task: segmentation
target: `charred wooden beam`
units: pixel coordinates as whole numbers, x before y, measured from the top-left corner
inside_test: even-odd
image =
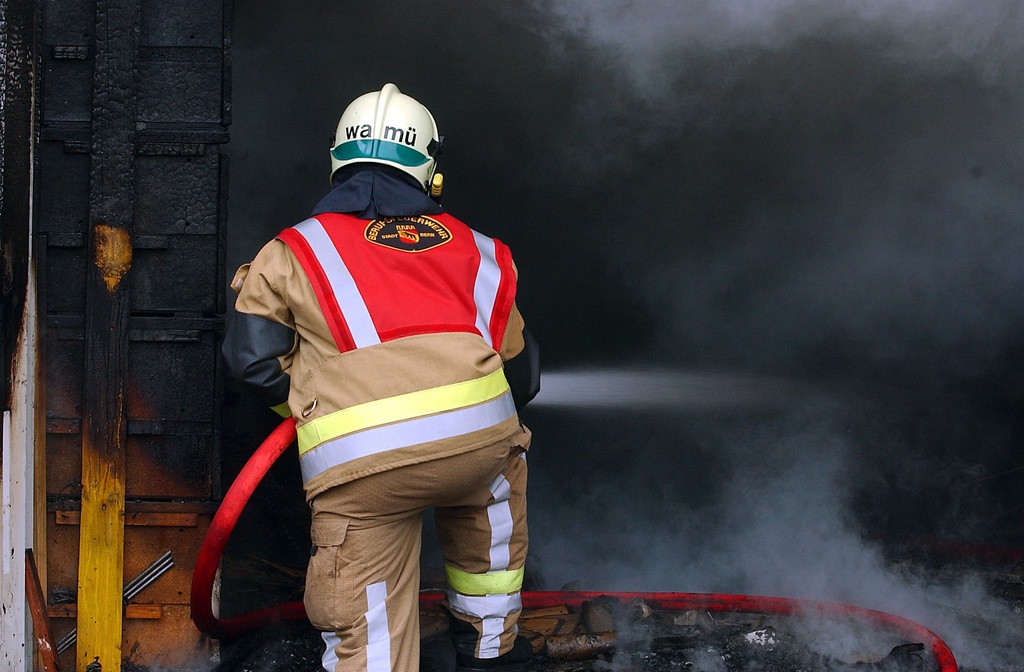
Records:
[[[614,651],[618,635],[614,632],[604,632],[602,633],[574,633],[555,635],[545,638],[544,645],[544,653],[549,659],[557,661],[569,661],[590,659],[602,654]]]
[[[80,670],[97,663],[107,672],[120,669],[121,661],[125,486],[125,455],[127,439],[126,388],[129,334],[129,272],[132,262],[131,230],[134,211],[134,165],[136,122],[136,93],[140,0],[98,0],[96,15],[92,118],[89,233],[89,267],[86,289],[84,399],[82,430],[82,485],[77,630],[78,634],[77,666]]]
[[[30,242],[32,146],[35,133],[32,102],[34,81],[35,17],[34,3],[27,0],[6,0],[0,4],[0,121],[0,267],[3,271],[0,275],[0,344],[3,388],[0,392],[0,408],[10,409],[18,339],[23,330],[30,269]]]

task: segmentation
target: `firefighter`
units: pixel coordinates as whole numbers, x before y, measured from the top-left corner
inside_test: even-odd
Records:
[[[518,670],[524,667],[531,648],[516,632],[527,547],[525,490],[530,433],[516,414],[539,390],[538,346],[525,327],[515,300],[517,271],[508,248],[447,214],[430,192],[441,184],[435,165],[442,141],[430,111],[390,83],[353,101],[342,113],[331,151],[331,189],[306,220],[282,231],[237,272],[231,284],[238,295],[222,349],[229,371],[279,413],[296,421],[299,458],[306,498],[312,510],[311,549],[304,599],[307,615],[324,639],[323,669],[408,672],[419,668],[419,562],[423,511],[432,506],[448,584],[446,599],[458,670]]]

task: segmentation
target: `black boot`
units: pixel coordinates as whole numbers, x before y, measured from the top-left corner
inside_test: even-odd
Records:
[[[476,658],[458,653],[456,655],[456,672],[525,672],[528,662],[533,659],[533,652],[529,641],[521,637],[517,637],[513,647],[510,651],[495,658],[485,659]]]

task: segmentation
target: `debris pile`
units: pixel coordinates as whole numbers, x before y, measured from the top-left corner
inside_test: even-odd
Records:
[[[900,635],[858,623],[756,613],[664,609],[638,598],[626,603],[610,595],[600,595],[581,603],[524,609],[520,622],[520,635],[529,641],[537,657],[528,672],[930,672],[938,668],[931,651],[920,642],[902,640]],[[216,672],[314,672],[320,669],[323,641],[308,623],[278,623],[225,643]],[[970,573],[983,579],[986,587],[1015,613],[1024,613],[1024,563],[988,571],[944,562],[935,567],[904,561],[893,564],[893,570],[919,580],[926,576],[939,583],[950,583]],[[421,610],[421,672],[453,672],[454,655],[449,638],[447,615],[435,606]],[[1019,665],[960,666],[961,672],[1024,672],[1024,662]],[[976,614],[977,641],[987,641],[984,630],[995,626]],[[426,591],[436,592],[435,586],[427,584]]]
[[[524,610],[520,620],[520,635],[530,641],[537,658],[529,668],[538,672],[666,672],[684,670],[695,672],[798,672],[923,672],[937,669],[930,655],[920,642],[899,642],[876,651],[840,657],[817,650],[793,633],[800,626],[797,618],[754,614],[659,610],[637,598],[625,606],[614,597],[600,597],[583,603],[580,609],[558,606]],[[434,647],[443,647],[446,633],[436,632],[423,639],[424,659],[423,672],[444,672],[448,669]],[[437,618],[424,613],[425,623]]]

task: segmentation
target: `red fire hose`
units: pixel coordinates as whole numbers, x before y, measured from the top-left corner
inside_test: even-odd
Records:
[[[207,532],[197,558],[191,589],[191,616],[198,629],[212,638],[230,639],[274,622],[304,620],[306,616],[302,601],[290,602],[225,619],[213,615],[212,598],[217,571],[229,537],[242,511],[259,483],[273,464],[296,439],[295,423],[290,417],[274,430],[250,458],[228,490]],[[625,603],[637,597],[658,608],[669,610],[756,613],[791,616],[816,615],[837,619],[858,619],[892,630],[913,641],[921,642],[931,650],[940,672],[957,672],[958,668],[952,652],[939,636],[927,628],[910,620],[880,611],[834,603],[775,597],[717,594],[638,592],[523,591],[522,598],[524,608],[538,608],[562,605],[577,607],[600,596],[612,596]],[[444,596],[442,592],[425,592],[420,595],[421,607],[430,610],[439,610]]]
[[[268,623],[306,619],[303,602],[287,603],[226,619],[217,618],[211,609],[214,584],[221,559],[228,540],[244,508],[257,486],[275,462],[296,439],[295,421],[290,417],[279,425],[252,455],[228,490],[211,523],[199,552],[193,576],[190,601],[192,619],[200,631],[216,639],[231,639]]]

